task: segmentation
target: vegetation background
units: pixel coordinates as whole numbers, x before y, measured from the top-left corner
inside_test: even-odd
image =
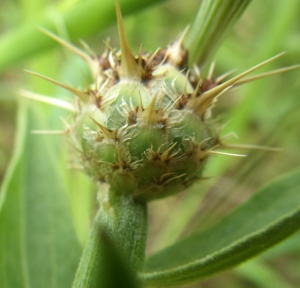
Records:
[[[220,126],[226,124],[222,131],[222,136],[234,131],[240,138],[230,137],[231,143],[258,144],[283,148],[282,152],[258,151],[246,152],[249,156],[245,159],[234,159],[223,156],[214,157],[207,167],[205,175],[208,179],[173,197],[151,203],[148,253],[159,250],[195,229],[200,230],[206,228],[252,194],[257,188],[270,179],[299,166],[300,140],[300,92],[299,69],[288,72],[243,85],[226,94],[219,101],[214,111]],[[300,63],[300,2],[296,0],[281,1],[277,0],[253,0],[242,17],[222,44],[214,58],[216,63],[215,77],[235,68],[240,72],[282,51],[287,51],[286,55],[260,70],[265,71]],[[70,83],[76,86],[84,85],[82,73],[88,74],[83,61],[60,47],[53,49],[39,52],[29,58],[18,61],[2,69],[0,77],[0,183],[2,182],[16,144],[16,117],[18,104],[26,102],[33,109],[39,110],[40,121],[31,129],[62,129],[63,125],[59,116],[68,117],[61,110],[50,108],[46,105],[20,99],[18,92],[21,88],[56,97],[69,99],[71,95],[41,80],[25,74],[22,69],[34,70],[64,83]],[[241,288],[300,287],[300,234],[298,233],[273,249],[231,271],[190,287],[224,287]],[[200,1],[188,0],[170,0],[159,3],[137,13],[124,17],[125,25],[130,43],[135,52],[143,42],[143,49],[150,51],[168,45],[195,18]],[[53,158],[64,180],[64,186],[77,234],[81,244],[85,241],[95,203],[95,189],[88,179],[67,165],[72,157],[68,151],[68,146],[62,137],[50,135],[45,136],[31,136],[33,145],[26,146],[29,154],[35,149],[37,141],[46,141],[54,149]],[[0,33],[0,44],[6,33],[13,33],[19,27],[39,18],[41,12],[56,14],[54,7],[66,5],[76,5],[80,0],[68,1],[2,0],[0,12]],[[117,29],[115,23],[84,38],[91,48],[99,54],[104,50],[104,41],[109,35],[112,47],[118,47]],[[68,33],[57,14],[57,26],[61,37],[68,39]],[[44,163],[32,161],[35,168],[43,170]],[[89,21],[89,17],[77,20],[84,22]],[[26,39],[29,44],[37,39]],[[204,67],[203,74],[207,73],[208,67]],[[0,54],[1,59],[9,55]],[[14,49],[24,49],[21,45]]]

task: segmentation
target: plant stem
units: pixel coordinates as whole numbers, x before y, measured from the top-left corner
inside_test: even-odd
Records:
[[[251,0],[202,0],[196,18],[189,33],[185,46],[189,52],[189,64],[192,65],[196,63],[202,66],[216,50],[226,34],[232,27],[240,17]]]
[[[75,288],[90,287],[99,287],[99,283],[102,283],[101,271],[106,260],[104,254],[103,233],[105,233],[121,253],[121,258],[125,259],[133,271],[141,271],[144,260],[147,234],[147,207],[145,203],[140,203],[135,201],[129,196],[120,195],[117,200],[111,201],[108,196],[109,190],[107,186],[102,185],[100,193],[100,207],[97,213],[78,268],[73,286]]]

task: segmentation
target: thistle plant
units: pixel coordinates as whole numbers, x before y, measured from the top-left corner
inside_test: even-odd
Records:
[[[82,42],[86,52],[46,29],[39,30],[84,60],[89,68],[90,77],[86,77],[86,88],[73,87],[32,71],[28,72],[72,93],[75,97],[73,102],[52,98],[25,90],[20,91],[22,96],[63,108],[70,114],[63,122],[65,129],[57,131],[37,130],[34,134],[63,134],[73,150],[72,166],[84,172],[98,187],[97,198],[98,202],[97,211],[77,269],[73,287],[141,287],[141,285],[170,286],[185,284],[196,281],[237,265],[282,240],[296,231],[300,213],[297,205],[278,192],[278,186],[294,196],[293,189],[299,170],[268,186],[242,206],[208,229],[195,233],[164,250],[145,259],[147,235],[147,203],[153,200],[164,198],[181,192],[194,184],[205,180],[204,170],[212,155],[231,157],[243,157],[247,155],[225,152],[229,149],[256,149],[279,150],[274,148],[257,145],[231,145],[226,136],[221,136],[222,126],[213,114],[213,110],[219,98],[228,91],[244,83],[300,67],[294,66],[252,76],[248,75],[284,55],[280,53],[235,76],[231,76],[231,71],[215,78],[212,64],[206,77],[201,70],[219,44],[227,29],[231,27],[250,1],[230,1],[226,4],[221,1],[203,1],[194,26],[185,29],[181,36],[167,47],[148,52],[141,47],[135,56],[128,42],[118,1],[115,2],[119,36],[120,49],[112,48],[107,41],[105,51],[99,55],[90,49],[86,43]],[[253,211],[253,221],[259,220],[257,226],[235,230],[235,226],[245,227],[245,211]],[[259,218],[259,205],[264,205],[271,196],[275,202],[269,203],[263,219]],[[286,203],[280,216],[272,214],[279,204]],[[217,22],[215,27],[209,24],[214,18]],[[118,279],[116,274],[123,275],[122,280]]]

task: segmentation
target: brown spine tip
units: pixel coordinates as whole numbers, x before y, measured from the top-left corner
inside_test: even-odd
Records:
[[[269,63],[275,60],[285,54],[285,52],[283,52],[251,68],[240,74],[221,84],[201,94],[201,97],[195,98],[191,98],[189,102],[187,103],[186,108],[189,109],[195,110],[198,114],[199,116],[203,116],[213,101],[229,89],[235,85],[238,81],[252,72]]]
[[[140,79],[141,77],[141,66],[137,64],[132,52],[129,46],[125,31],[124,25],[123,21],[119,4],[120,3],[116,0],[115,3],[116,7],[116,11],[118,26],[119,35],[121,50],[121,64],[119,72],[120,76],[120,78],[136,78]]]
[[[100,72],[100,68],[96,59],[96,54],[85,44],[83,44],[84,47],[91,55],[88,54],[79,49],[75,46],[70,43],[59,37],[53,33],[39,26],[39,30],[43,33],[57,42],[71,51],[79,56],[87,63],[94,78],[96,79]]]
[[[81,101],[86,103],[91,101],[88,94],[82,91],[54,80],[50,78],[34,72],[27,70],[23,70],[26,72],[33,75],[45,80],[52,83],[69,91],[78,97]]]
[[[189,29],[189,26],[187,26],[179,39],[172,44],[168,49],[167,53],[168,61],[170,64],[176,67],[181,67],[183,68],[186,63],[187,59],[187,51],[188,50],[184,49],[183,43],[186,35]]]
[[[107,128],[100,124],[100,123],[90,116],[91,120],[95,123],[96,127],[97,125],[99,129],[100,128],[101,131],[104,137],[104,138],[109,139],[109,140],[113,138],[113,133],[107,129]]]
[[[148,106],[142,111],[141,109],[141,112],[139,116],[143,121],[143,122],[148,124],[149,125],[155,124],[159,122],[161,119],[161,114],[155,109],[155,105],[157,97],[157,95],[154,95],[151,100]]]

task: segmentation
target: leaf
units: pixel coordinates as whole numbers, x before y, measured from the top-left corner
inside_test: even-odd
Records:
[[[74,277],[81,251],[72,223],[64,189],[59,173],[59,168],[55,165],[51,137],[33,135],[29,132],[32,128],[36,129],[38,125],[43,125],[43,118],[39,110],[33,109],[34,104],[29,110],[23,102],[19,108],[18,123],[18,132],[15,153],[1,190],[0,219],[0,279],[1,287],[45,287],[45,282],[48,287],[70,287]]]
[[[272,287],[273,288],[291,288],[295,287],[294,285],[289,283],[290,282],[280,275],[275,267],[269,267],[272,265],[267,265],[261,261],[255,259],[237,267],[234,271],[234,275],[235,274],[239,276],[248,282],[253,283],[255,287],[266,288]]]
[[[247,6],[252,0],[229,0],[225,1],[221,0],[203,0],[200,5],[197,16],[186,41],[186,46],[189,51],[189,59],[191,66],[196,62],[200,65],[202,65],[209,60],[209,58],[216,50],[225,36],[242,14]]]
[[[61,32],[61,26],[67,32],[70,39],[75,39],[96,33],[100,31],[114,22],[116,18],[114,1],[110,0],[86,0],[78,3],[65,11],[59,11],[62,9],[51,7],[51,14],[48,9],[33,21],[22,25],[7,33],[0,38],[0,55],[6,55],[0,58],[0,71],[9,66],[36,53],[40,52],[48,48],[58,45],[55,41],[44,35],[37,28],[42,27],[48,30],[55,31],[60,28],[58,32]],[[141,1],[130,0],[126,1],[120,1],[122,12],[124,16],[137,11],[155,3],[161,2],[164,0],[147,0]]]
[[[297,169],[263,187],[250,199],[221,220],[214,226],[207,230],[190,236],[158,253],[151,256],[146,260],[144,271],[140,276],[143,281],[148,284],[171,285],[176,285],[183,284],[205,278],[237,265],[262,252],[299,230],[300,212],[300,200],[299,185],[300,170]]]

